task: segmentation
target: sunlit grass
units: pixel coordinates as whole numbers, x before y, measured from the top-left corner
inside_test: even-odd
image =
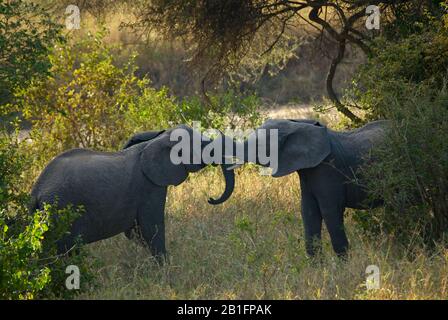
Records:
[[[218,167],[195,175],[185,183],[169,190],[166,214],[167,236],[170,263],[162,267],[157,266],[145,248],[120,236],[91,245],[91,252],[100,262],[97,272],[98,284],[87,292],[82,292],[79,297],[85,299],[99,298],[110,299],[377,299],[448,299],[448,251],[441,249],[431,256],[422,251],[415,254],[412,260],[405,257],[404,250],[385,237],[368,240],[359,233],[354,223],[347,217],[347,226],[351,247],[349,260],[345,261],[337,259],[331,249],[327,234],[324,230],[324,253],[319,261],[308,259],[305,255],[302,227],[299,211],[300,201],[297,175],[276,179],[260,176],[255,168],[238,169],[237,185],[232,199],[220,206],[211,206],[206,201],[209,196],[218,196],[225,186]],[[366,268],[369,264],[380,267],[381,281],[379,290],[366,290]]]

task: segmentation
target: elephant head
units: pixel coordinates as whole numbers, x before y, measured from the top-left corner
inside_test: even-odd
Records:
[[[252,133],[248,137],[243,143],[239,142],[235,142],[237,148],[244,150],[244,156],[242,160],[245,162],[254,162],[261,165],[270,166],[273,170],[273,177],[281,177],[302,169],[317,167],[331,152],[331,148],[330,139],[326,127],[322,126],[319,122],[312,120],[289,120],[273,119],[267,121]],[[260,152],[266,154],[277,157],[276,162],[276,167],[265,163],[260,158]],[[256,156],[251,158],[251,154]]]
[[[124,148],[129,148],[136,144],[146,143],[140,153],[140,164],[144,175],[155,184],[159,186],[178,185],[186,180],[190,172],[197,172],[203,168],[208,164],[221,165],[222,170],[226,183],[225,192],[217,199],[209,199],[209,203],[216,205],[225,202],[231,195],[233,191],[235,182],[234,173],[231,165],[225,164],[224,158],[214,163],[204,162],[202,158],[202,151],[213,141],[199,132],[185,125],[182,125],[166,131],[140,133],[132,137],[127,143]]]

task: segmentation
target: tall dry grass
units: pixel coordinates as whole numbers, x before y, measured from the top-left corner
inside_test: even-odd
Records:
[[[318,259],[309,259],[305,254],[302,222],[300,216],[300,197],[299,180],[296,174],[277,179],[260,175],[257,166],[246,166],[236,171],[236,189],[230,200],[219,206],[212,206],[207,203],[208,197],[219,195],[225,186],[219,168],[209,168],[191,176],[187,182],[169,189],[166,212],[167,244],[170,263],[161,267],[156,264],[147,249],[136,243],[128,240],[122,235],[89,246],[96,263],[97,284],[79,295],[79,299],[448,299],[448,250],[441,248],[430,254],[419,248],[404,248],[385,236],[370,239],[362,235],[350,215],[350,209],[346,213],[346,226],[351,247],[348,259],[342,262],[333,253],[327,231],[323,230],[323,255]],[[267,116],[271,118],[318,118],[310,107],[289,105],[269,111]],[[371,264],[380,268],[380,289],[367,291],[366,282],[367,278],[366,269]],[[328,112],[321,120],[331,126],[339,121],[337,112]]]
[[[167,241],[170,263],[161,267],[157,266],[145,248],[120,236],[91,245],[90,250],[99,263],[97,270],[97,285],[80,294],[79,298],[86,299],[444,299],[448,298],[448,250],[440,249],[430,256],[422,250],[413,255],[412,259],[407,257],[406,250],[385,237],[368,240],[361,235],[347,213],[346,224],[351,245],[350,255],[347,261],[338,260],[332,252],[328,236],[325,230],[323,240],[324,245],[323,256],[318,260],[308,259],[305,254],[302,225],[299,212],[300,203],[298,175],[291,175],[285,178],[275,179],[259,175],[256,167],[238,169],[235,193],[229,201],[215,208],[207,203],[207,197],[219,195],[225,186],[218,168],[211,168],[194,175],[185,183],[169,190],[166,213]],[[380,269],[380,290],[366,290],[366,267],[370,265],[377,265]]]

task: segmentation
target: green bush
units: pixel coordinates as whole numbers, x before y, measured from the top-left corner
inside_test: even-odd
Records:
[[[53,21],[50,15],[45,9],[38,5],[29,1],[19,0],[0,1],[0,106],[10,102],[15,88],[19,86],[24,86],[34,77],[42,77],[48,73],[50,65],[47,55],[54,43],[63,41],[62,35],[60,34],[61,26]]]
[[[401,83],[406,84],[427,85],[435,89],[441,90],[445,84],[444,80],[448,71],[448,27],[438,21],[435,21],[418,33],[412,33],[406,37],[392,41],[384,37],[377,37],[372,46],[372,53],[367,62],[360,67],[352,82],[352,86],[347,90],[345,98],[350,105],[355,105],[367,112],[366,120],[385,118],[387,115],[383,108],[387,105],[389,96],[395,96],[398,101],[405,100],[414,88],[402,86]]]
[[[50,57],[51,65],[51,75],[44,80],[33,81],[29,87],[23,89],[16,93],[23,110],[24,117],[32,123],[33,130],[31,136],[39,149],[34,154],[40,154],[39,150],[45,150],[45,159],[62,151],[70,148],[81,147],[108,150],[114,149],[130,135],[126,114],[128,110],[128,105],[132,105],[136,97],[143,91],[148,95],[146,88],[149,81],[137,79],[134,75],[135,69],[132,58],[123,66],[115,66],[110,46],[105,45],[103,41],[105,34],[99,33],[95,35],[88,35],[86,39],[74,41],[69,45],[55,47]]]
[[[366,186],[372,199],[384,199],[384,207],[367,213],[358,211],[355,215],[355,219],[364,230],[374,234],[382,232],[392,235],[402,243],[407,245],[416,241],[422,241],[429,246],[444,240],[448,226],[448,141],[448,93],[446,89],[448,66],[448,28],[442,20],[428,18],[429,24],[420,26],[412,32],[405,32],[391,41],[387,37],[380,37],[375,40],[373,51],[366,64],[361,67],[347,96],[354,103],[366,111],[366,120],[391,119],[391,128],[383,145],[372,152],[373,161],[369,162],[362,170],[361,174],[365,176]]]
[[[202,127],[224,130],[228,128],[233,129],[240,128],[238,129],[255,128],[260,124],[263,118],[262,114],[259,112],[260,100],[255,94],[243,95],[232,90],[223,93],[210,95],[208,104],[206,104],[198,97],[193,97],[185,99],[179,104],[176,114],[179,122],[183,119],[185,123],[192,124],[193,121],[200,122]]]
[[[89,266],[86,260],[87,257],[85,251],[81,250],[79,254],[70,256],[61,256],[56,254],[55,240],[63,236],[71,223],[81,213],[71,208],[60,209],[47,205],[44,210],[38,211],[31,215],[20,215],[11,220],[4,211],[0,212],[0,299],[64,298],[71,298],[78,292],[69,290],[64,286],[67,275],[65,271],[67,266],[76,265],[80,270],[83,287],[92,282],[93,278],[89,271]],[[15,223],[11,229],[7,224],[5,218]]]
[[[384,100],[381,111],[387,118],[392,119],[390,130],[384,144],[372,152],[374,161],[364,167],[362,173],[366,178],[368,191],[373,199],[384,199],[385,204],[384,208],[372,211],[366,221],[366,216],[358,216],[358,222],[364,218],[363,228],[373,232],[383,231],[394,236],[403,243],[407,244],[421,240],[430,247],[436,242],[443,241],[448,229],[448,93],[445,89],[434,89],[427,86],[396,82],[395,87],[402,92],[407,92],[408,96],[400,98],[392,94],[383,96]]]
[[[22,191],[23,185],[21,179],[20,174],[29,163],[29,159],[18,149],[20,145],[17,139],[15,139],[2,130],[0,133],[0,210],[5,211],[14,211],[12,210],[22,211],[26,208],[22,205],[27,202],[27,194]]]
[[[23,232],[15,235],[11,235],[5,221],[3,220],[4,212],[0,212],[0,299],[31,299],[35,297],[37,293],[43,290],[50,280],[50,269],[47,267],[40,267],[37,261],[42,248],[42,241],[43,235],[48,229],[47,221],[48,217],[44,214],[36,214],[33,221],[27,226]]]
[[[386,37],[376,38],[372,56],[360,69],[349,96],[357,105],[367,111],[367,120],[386,118],[390,120],[390,128],[383,145],[371,151],[370,160],[361,170],[371,199],[384,199],[384,206],[374,210],[355,212],[354,219],[363,231],[378,238],[380,233],[390,235],[394,244],[401,244],[405,249],[405,256],[414,258],[420,244],[429,249],[437,247],[436,243],[446,246],[447,242],[448,222],[448,95],[447,87],[448,65],[448,14],[442,19],[428,16],[427,23],[417,23],[412,19],[408,19],[406,24],[401,26],[391,25]],[[410,15],[415,13],[409,10]]]

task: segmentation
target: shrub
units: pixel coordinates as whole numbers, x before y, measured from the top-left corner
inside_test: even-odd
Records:
[[[47,55],[53,44],[63,39],[60,33],[61,26],[53,21],[48,13],[41,6],[28,1],[20,0],[0,1],[0,105],[10,102],[14,89],[18,86],[24,86],[34,77],[41,77],[47,74],[50,66]]]
[[[208,105],[203,102],[199,97],[193,97],[185,99],[180,103],[177,111],[178,117],[178,121],[184,118],[184,122],[191,124],[194,120],[200,122],[202,127],[219,129],[223,130],[227,128],[234,129],[238,128],[243,129],[256,127],[260,124],[263,117],[259,111],[260,101],[258,97],[254,94],[244,95],[231,89],[223,93],[210,95]]]
[[[408,92],[408,97],[400,99],[392,95],[384,96],[384,104],[381,110],[387,118],[392,119],[391,128],[384,144],[373,151],[374,162],[367,165],[363,169],[370,195],[374,199],[384,199],[385,205],[383,209],[370,212],[372,216],[368,219],[369,223],[363,225],[371,231],[378,228],[393,235],[405,244],[420,238],[428,245],[433,245],[433,241],[442,241],[448,229],[448,144],[447,140],[448,132],[448,93],[445,89],[441,90],[432,89],[427,86],[396,83],[396,88]]]
[[[47,267],[40,267],[37,262],[38,257],[42,247],[42,242],[43,234],[48,230],[47,219],[47,215],[36,214],[33,221],[26,227],[24,231],[14,236],[9,233],[9,229],[3,218],[4,214],[3,210],[0,215],[0,299],[31,299],[49,283],[50,279],[50,269]]]
[[[367,111],[367,120],[385,118],[384,106],[388,105],[388,96],[395,96],[398,101],[407,99],[410,87],[403,87],[400,83],[420,84],[441,90],[448,71],[448,27],[436,21],[418,33],[413,33],[406,37],[392,41],[384,37],[377,37],[372,48],[372,54],[365,64],[361,66],[353,80],[352,85],[346,93],[345,98],[349,103]]]
[[[420,26],[417,31],[405,33],[393,41],[381,37],[375,40],[374,53],[360,70],[348,95],[358,106],[367,111],[366,120],[391,119],[391,128],[383,145],[372,152],[373,162],[366,165],[361,172],[366,178],[368,191],[371,197],[384,199],[384,208],[367,213],[358,213],[354,216],[363,229],[375,234],[381,231],[391,234],[405,244],[421,240],[427,245],[431,246],[436,242],[443,240],[448,226],[448,184],[448,145],[446,141],[448,134],[448,112],[446,84],[448,68],[448,28],[440,19],[429,19],[429,26]]]
[[[94,148],[104,150],[113,149],[129,136],[125,115],[127,111],[127,106],[147,84],[147,80],[138,80],[133,73],[135,69],[132,58],[122,67],[115,66],[111,48],[103,43],[104,33],[99,33],[65,46],[56,46],[50,56],[52,75],[43,81],[35,81],[27,88],[20,90],[17,94],[23,107],[24,118],[31,121],[33,128],[32,139],[39,142],[41,150],[46,150],[47,154],[55,154],[63,150],[76,147]]]
[[[20,211],[24,210],[23,204],[26,203],[27,197],[26,193],[22,191],[23,186],[20,178],[20,174],[29,163],[29,161],[19,149],[19,142],[7,134],[2,130],[0,133],[0,210],[5,211],[11,211],[15,210]]]
[[[20,215],[15,217],[12,229],[6,223],[4,218],[7,214],[3,210],[0,214],[0,299],[64,298],[72,298],[77,292],[68,290],[65,286],[65,280],[67,276],[64,271],[68,265],[77,265],[81,272],[84,288],[93,278],[89,271],[88,265],[85,260],[86,254],[81,249],[80,254],[71,256],[58,256],[56,252],[55,239],[61,238],[65,234],[68,227],[79,214],[77,210],[70,208],[59,210],[54,207],[47,205],[44,210],[36,212],[32,215]]]

